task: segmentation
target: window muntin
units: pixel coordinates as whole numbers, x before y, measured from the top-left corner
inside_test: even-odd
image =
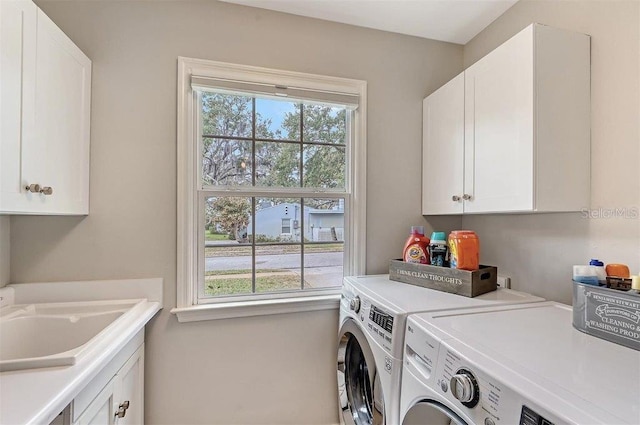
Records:
[[[258,98],[249,96],[210,92],[202,92],[200,96],[199,111],[201,122],[202,182],[203,186],[231,186],[301,187],[315,189],[345,189],[348,131],[348,115],[353,113],[345,107],[341,107]]]
[[[204,252],[214,240],[205,241],[205,207],[207,198],[233,195],[238,197],[257,198],[272,196],[307,199],[311,197],[342,198],[345,206],[344,239],[342,243],[344,272],[350,274],[362,274],[365,268],[366,144],[366,82],[356,80],[277,70],[181,57],[178,61],[178,170],[177,308],[173,310],[181,321],[202,320],[209,318],[230,317],[277,312],[301,311],[332,306],[335,289],[322,293],[307,290],[282,293],[278,292],[268,293],[258,292],[230,297],[203,298],[205,273]],[[303,188],[303,143],[310,145],[328,145],[332,143],[278,139],[274,140],[250,138],[242,127],[229,128],[217,138],[252,143],[251,157],[244,160],[244,173],[235,170],[234,175],[211,184],[203,179],[202,137],[204,124],[199,115],[200,97],[204,93],[222,93],[251,98],[254,93],[258,99],[287,100],[291,103],[304,103],[346,107],[345,169],[346,173],[344,188]],[[256,141],[280,143],[295,142],[300,146],[298,175],[293,182],[283,188],[268,186],[255,177],[257,169],[252,162]],[[205,309],[195,308],[195,304],[239,301],[231,303],[212,305]],[[302,233],[308,225],[300,222],[291,224],[292,230],[299,228]],[[237,243],[241,248],[261,245],[250,240],[248,245]],[[276,297],[282,301],[275,304],[261,302]],[[228,161],[237,169],[242,167],[242,161]],[[261,305],[259,312],[253,310],[253,305]],[[308,268],[302,268],[303,275]],[[212,128],[212,119],[208,123]]]
[[[301,291],[340,286],[344,267],[344,247],[345,197],[323,199],[285,196],[292,190],[310,194],[333,189],[338,194],[347,192],[347,145],[351,110],[342,107],[207,91],[198,94],[202,167],[202,194],[211,196],[205,197],[204,230],[205,249],[201,259],[203,276],[199,299],[237,295]],[[233,193],[221,191],[217,187],[231,188]],[[243,192],[250,196],[238,196]]]
[[[205,245],[204,256],[204,277],[200,298],[273,292],[315,290],[340,286],[344,268],[343,262],[345,241],[344,198],[294,198],[219,196],[206,198],[204,234]]]

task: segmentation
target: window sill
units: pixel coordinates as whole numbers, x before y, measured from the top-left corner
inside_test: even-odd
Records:
[[[189,322],[222,319],[257,316],[324,310],[331,310],[339,308],[340,300],[340,293],[336,292],[326,295],[314,296],[296,297],[281,299],[272,299],[211,304],[197,305],[172,309],[171,313],[176,314],[179,322]]]

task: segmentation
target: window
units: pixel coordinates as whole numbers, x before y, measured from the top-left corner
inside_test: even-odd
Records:
[[[366,82],[191,59],[179,58],[178,87],[178,304],[176,310],[180,320],[196,320],[180,313],[215,309],[227,311],[218,316],[262,314],[255,311],[273,311],[264,305],[279,305],[279,311],[288,311],[286,304],[297,310],[319,308],[330,299],[333,303],[343,275],[364,273],[365,139],[365,108]],[[233,309],[241,309],[242,313],[228,313]]]
[[[291,232],[291,226],[290,228],[291,219],[285,218],[286,219],[282,219],[282,234],[290,234]]]

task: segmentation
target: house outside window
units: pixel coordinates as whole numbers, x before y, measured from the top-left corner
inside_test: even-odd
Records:
[[[365,111],[366,82],[184,58],[179,58],[178,95],[179,122],[178,137],[178,314],[195,306],[225,308],[243,303],[246,309],[269,300],[296,301],[297,308],[323,296],[337,293],[343,276],[364,273]]]

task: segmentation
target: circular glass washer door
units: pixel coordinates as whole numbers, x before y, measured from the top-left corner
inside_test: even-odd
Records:
[[[444,405],[434,400],[424,400],[412,406],[404,417],[401,425],[469,425],[460,416]]]
[[[384,397],[373,354],[364,334],[356,322],[351,319],[347,319],[340,329],[338,350],[337,369],[339,404],[342,422],[346,425],[386,425],[384,410]]]

